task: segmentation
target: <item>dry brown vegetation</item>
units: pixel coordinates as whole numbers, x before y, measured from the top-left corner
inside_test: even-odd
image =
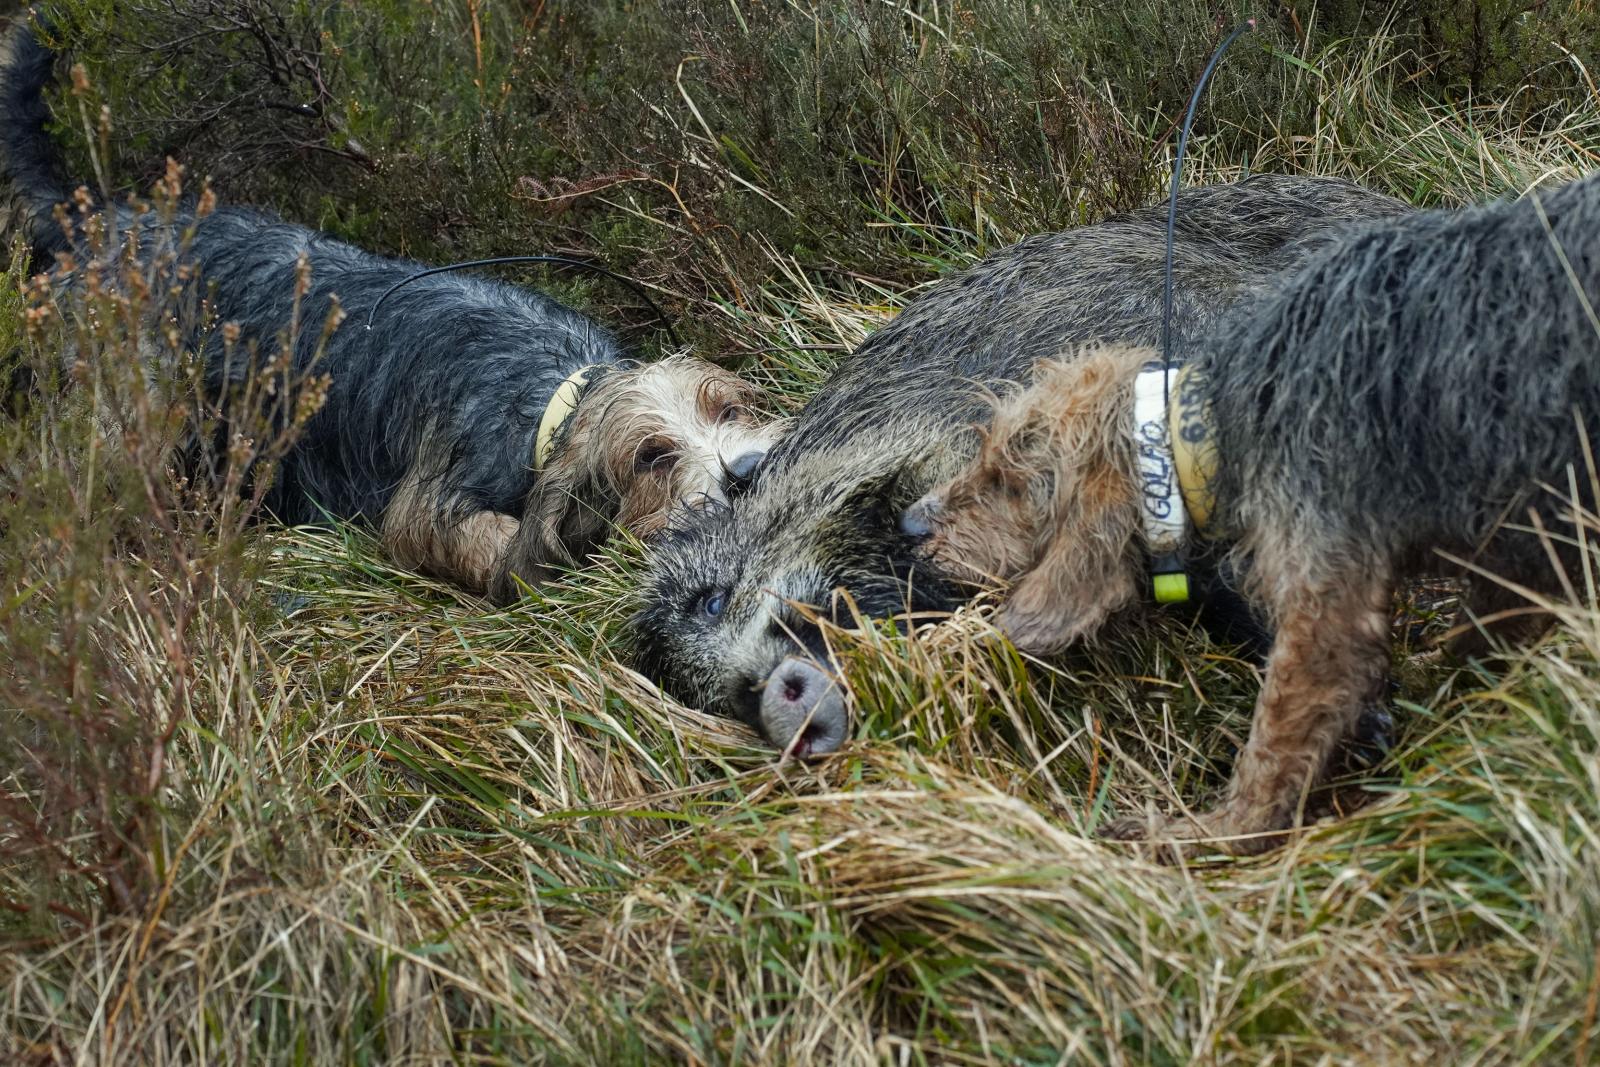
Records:
[[[1592,574],[1576,575],[1559,631],[1533,651],[1454,671],[1412,655],[1445,622],[1409,604],[1397,610],[1400,744],[1382,765],[1317,798],[1329,818],[1269,857],[1159,869],[1091,837],[1109,813],[1201,803],[1224,782],[1257,682],[1248,664],[1167,622],[1050,663],[1027,662],[994,635],[985,604],[905,637],[878,625],[835,635],[855,714],[856,739],[832,759],[779,765],[744,730],[668,701],[617,658],[642,547],[619,540],[589,568],[505,613],[385,564],[364,531],[247,527],[235,494],[196,493],[168,476],[182,389],[146,391],[129,338],[139,318],[109,293],[92,330],[70,330],[79,388],[15,403],[0,425],[0,876],[0,1061],[23,1063],[1482,1063],[1593,1063],[1600,1060],[1600,613]],[[1584,69],[1553,110],[1408,93],[1408,52],[1382,35],[1333,42],[1309,34],[1269,65],[1277,91],[1313,106],[1207,130],[1193,146],[1192,182],[1230,180],[1248,168],[1342,174],[1418,200],[1470,201],[1593,170],[1600,141],[1600,105]],[[1020,189],[1011,210],[942,230],[930,201],[882,223],[851,272],[750,233],[726,262],[710,238],[654,244],[631,227],[656,207],[620,192],[586,217],[647,265],[692,250],[696,280],[671,289],[711,338],[737,338],[750,368],[799,403],[842,352],[915,294],[916,270],[876,270],[897,256],[928,276],[1026,232],[1043,208]],[[4,347],[45,378],[62,365],[62,331],[29,317],[17,269],[5,286]],[[962,33],[963,8],[927,4],[899,20],[910,49]],[[372,242],[435,218],[426,185],[366,233]],[[702,157],[699,179],[758,201],[730,151]],[[1159,135],[1165,111],[1123,111],[1113,90],[1102,113],[1116,128]],[[689,94],[652,101],[704,149]],[[237,473],[280,440],[265,429],[217,469]],[[479,6],[438,6],[469,44]],[[1159,175],[1168,161],[1163,141],[1135,169]],[[1084,218],[1111,201],[1077,201]],[[346,206],[373,194],[357,181]]]

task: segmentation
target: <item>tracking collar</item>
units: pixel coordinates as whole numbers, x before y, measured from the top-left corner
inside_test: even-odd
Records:
[[[534,458],[534,471],[541,471],[548,461],[554,446],[555,437],[577,408],[583,387],[587,382],[590,372],[596,369],[596,365],[586,365],[573,372],[556,387],[546,407],[538,428]]]
[[[1189,365],[1170,371],[1160,364],[1151,364],[1134,377],[1134,442],[1145,536],[1151,556],[1152,592],[1157,603],[1185,602],[1190,596],[1189,579],[1181,559],[1191,526],[1202,536],[1214,509],[1212,484],[1216,468],[1215,446],[1198,382],[1191,375]]]

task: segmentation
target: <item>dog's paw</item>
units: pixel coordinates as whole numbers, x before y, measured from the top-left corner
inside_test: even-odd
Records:
[[[1194,828],[1190,820],[1158,815],[1153,817],[1135,816],[1113,820],[1098,829],[1097,836],[1102,840],[1119,842],[1131,846],[1135,854],[1161,864],[1172,865],[1194,854],[1192,835]]]
[[[1151,821],[1142,817],[1125,817],[1110,821],[1097,829],[1096,836],[1104,840],[1128,842],[1145,840],[1152,827]]]
[[[1396,741],[1397,731],[1394,715],[1386,704],[1374,702],[1364,706],[1358,719],[1348,738],[1341,744],[1334,766],[1337,773],[1361,773],[1373,770],[1386,760]]]
[[[1168,865],[1206,855],[1224,854],[1243,857],[1259,854],[1281,846],[1287,838],[1287,833],[1253,827],[1258,820],[1242,820],[1224,807],[1192,817],[1180,816],[1132,817],[1114,820],[1100,828],[1097,835],[1104,840],[1125,842],[1134,845],[1137,853],[1160,863]]]

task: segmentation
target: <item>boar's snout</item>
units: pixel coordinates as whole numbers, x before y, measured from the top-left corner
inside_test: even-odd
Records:
[[[794,755],[802,757],[826,755],[839,748],[848,734],[848,713],[840,686],[831,675],[811,661],[792,657],[783,661],[768,677],[761,699],[761,728],[767,739],[778,747],[787,749],[792,741]]]

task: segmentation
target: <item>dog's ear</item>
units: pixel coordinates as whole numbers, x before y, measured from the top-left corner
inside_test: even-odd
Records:
[[[552,456],[529,495],[521,522],[490,582],[490,597],[500,604],[517,600],[523,583],[532,587],[553,578],[560,569],[573,567],[608,537],[619,500],[603,469],[570,444]]]
[[[1110,455],[1095,454],[1087,458],[1084,466],[1057,488],[1053,522],[1047,523],[1033,566],[1018,580],[1000,613],[999,626],[1019,649],[1036,654],[1051,654],[1096,631],[1112,613],[1127,605],[1138,595],[1137,560],[1138,503],[1132,484]]]

